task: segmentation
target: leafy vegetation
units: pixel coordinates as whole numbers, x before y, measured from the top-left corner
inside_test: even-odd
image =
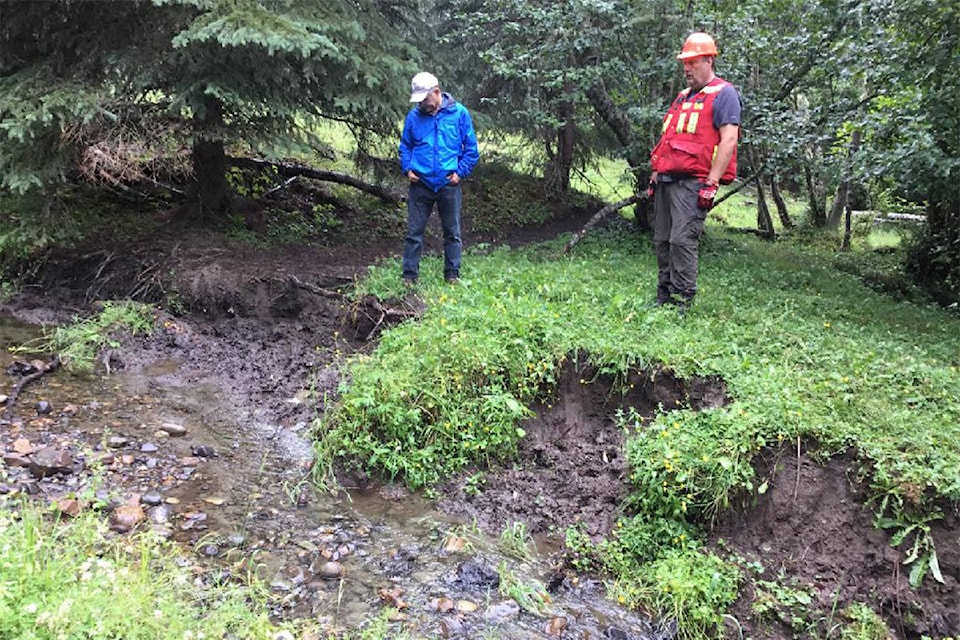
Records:
[[[85,513],[69,521],[50,520],[35,506],[6,503],[0,509],[0,636],[13,639],[54,640],[65,637],[158,640],[230,636],[260,640],[279,630],[267,618],[268,591],[256,581],[215,583],[198,588],[190,568],[180,568],[176,561],[178,551],[174,545],[154,539],[149,532],[119,539],[105,536],[104,523],[96,514]]]
[[[45,335],[35,343],[25,345],[19,349],[32,352],[56,354],[67,368],[81,372],[88,372],[93,370],[97,358],[106,348],[117,349],[120,345],[117,332],[125,331],[135,335],[148,333],[153,330],[157,313],[154,308],[145,304],[127,300],[128,301],[106,301],[99,312],[88,318],[76,318],[72,324],[56,327],[51,330],[45,330]]]

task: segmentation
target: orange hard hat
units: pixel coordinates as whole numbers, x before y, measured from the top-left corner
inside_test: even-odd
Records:
[[[683,45],[681,52],[676,58],[680,60],[684,60],[704,56],[717,56],[718,53],[714,39],[706,33],[702,32],[694,32],[688,36]]]

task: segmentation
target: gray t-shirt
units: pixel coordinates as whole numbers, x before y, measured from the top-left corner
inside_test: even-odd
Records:
[[[718,129],[722,126],[728,124],[741,125],[741,118],[742,106],[739,94],[733,85],[727,84],[719,92],[713,102],[713,124]]]

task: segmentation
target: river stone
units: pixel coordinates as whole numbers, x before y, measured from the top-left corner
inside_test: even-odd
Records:
[[[24,438],[19,438],[13,442],[13,450],[18,454],[24,455],[28,455],[34,452],[34,447],[28,439]]]
[[[132,505],[126,504],[115,509],[110,516],[110,528],[121,533],[124,533],[136,527],[145,517],[143,509],[138,505]]]
[[[191,447],[191,451],[194,456],[206,458],[213,457],[217,456],[215,448],[209,445],[202,444]]]
[[[14,453],[5,453],[3,456],[4,463],[9,467],[21,467],[26,468],[30,466],[30,459],[26,456]]]
[[[498,603],[487,608],[484,614],[485,619],[492,622],[497,622],[502,621],[508,618],[517,617],[520,612],[520,605],[511,599]]]
[[[151,522],[157,525],[163,525],[169,522],[171,515],[171,511],[169,507],[165,505],[157,505],[148,510],[148,516]]]
[[[159,430],[164,432],[173,437],[178,437],[186,435],[187,429],[181,425],[173,423],[163,423],[159,426]]]
[[[153,453],[158,451],[158,448],[156,444],[150,442],[146,442],[141,445],[140,450],[143,453]]]
[[[107,442],[107,446],[114,449],[118,448],[122,448],[126,446],[130,443],[130,439],[122,436],[111,436]]]
[[[0,394],[0,405],[6,405],[9,399],[9,396],[4,394]]]
[[[65,451],[51,447],[46,447],[35,452],[31,455],[29,467],[32,474],[36,477],[41,478],[59,474],[65,474],[71,472],[74,462],[73,457]]]
[[[46,415],[52,413],[52,406],[49,401],[42,400],[37,403],[36,407],[36,411],[38,415]]]
[[[472,558],[460,564],[457,569],[457,576],[456,581],[464,587],[476,590],[487,588],[497,588],[500,582],[500,578],[498,572],[488,564],[480,558]]]
[[[154,490],[150,490],[140,496],[140,501],[144,504],[152,506],[160,505],[163,501],[163,497],[158,491]]]
[[[201,547],[200,552],[203,556],[214,558],[220,556],[220,550],[218,546],[214,544],[206,544]]]
[[[441,637],[446,638],[456,637],[461,635],[463,630],[463,622],[457,618],[449,617],[441,620],[439,624]]]
[[[329,561],[321,564],[318,569],[317,573],[324,579],[337,579],[343,576],[345,570],[343,565],[335,561]]]

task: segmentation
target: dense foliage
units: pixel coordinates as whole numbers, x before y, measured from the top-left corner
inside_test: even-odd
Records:
[[[149,162],[157,157],[191,157],[197,195],[207,210],[218,211],[225,209],[224,149],[233,149],[271,156],[311,147],[310,125],[318,119],[341,119],[360,129],[391,131],[402,112],[405,82],[415,53],[386,21],[389,3],[227,0],[167,0],[119,2],[81,2],[70,0],[18,3],[3,0],[0,45],[5,53],[0,64],[0,171],[3,189],[21,193],[37,189],[54,190],[58,182],[79,168],[91,176],[114,183],[140,177],[163,178]]]

